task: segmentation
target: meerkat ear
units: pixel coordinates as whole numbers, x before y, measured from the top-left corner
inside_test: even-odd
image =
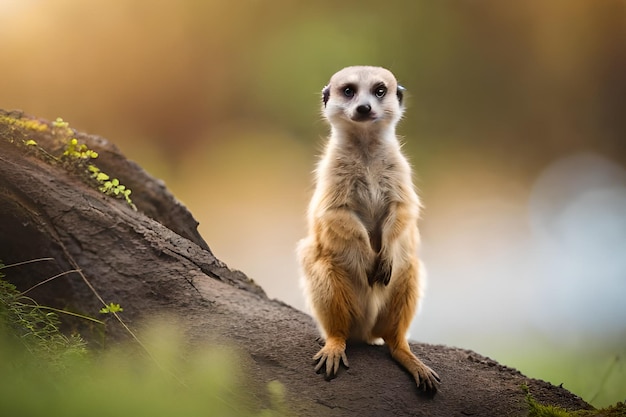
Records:
[[[400,85],[398,85],[397,88],[397,97],[400,104],[404,103],[403,102],[404,93],[406,90],[406,88]]]
[[[322,89],[322,100],[325,108],[329,99],[330,93],[330,87],[331,86],[327,85]]]

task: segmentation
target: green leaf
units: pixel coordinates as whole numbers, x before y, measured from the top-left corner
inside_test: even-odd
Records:
[[[123,309],[120,305],[120,304],[111,303],[100,309],[99,313],[105,314],[121,312],[123,311]]]
[[[96,180],[99,182],[103,182],[109,180],[109,176],[105,173],[101,172],[99,172],[96,177]]]

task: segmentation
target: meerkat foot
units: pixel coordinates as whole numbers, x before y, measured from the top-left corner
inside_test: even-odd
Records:
[[[393,357],[412,374],[419,389],[428,392],[436,392],[441,381],[441,379],[437,373],[417,358],[410,350],[407,343],[406,347],[403,346],[391,351]]]
[[[327,379],[334,377],[337,373],[340,367],[341,361],[347,369],[349,366],[345,350],[346,345],[344,340],[336,338],[328,338],[325,345],[312,359],[318,363],[315,366],[315,371],[319,373],[323,370]]]
[[[420,368],[418,368],[417,372],[419,376],[419,380],[415,377],[418,388],[428,392],[436,392],[441,381],[440,377],[436,372],[429,367],[422,363]]]

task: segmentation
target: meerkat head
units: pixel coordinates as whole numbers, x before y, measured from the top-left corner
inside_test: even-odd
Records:
[[[393,74],[388,70],[380,67],[364,66],[351,66],[343,69],[333,75],[328,84],[322,91],[323,113],[330,123],[335,126],[339,125],[347,128],[359,125],[368,125],[368,129],[372,128],[374,124],[381,126],[394,125],[401,119],[403,111],[403,96],[404,88],[398,84]]]

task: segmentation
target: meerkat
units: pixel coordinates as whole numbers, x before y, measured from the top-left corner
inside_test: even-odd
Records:
[[[435,392],[440,381],[439,375],[412,354],[406,336],[423,292],[424,279],[417,251],[420,239],[417,225],[420,209],[420,201],[413,185],[411,168],[402,151],[395,129],[404,112],[403,89],[390,71],[381,67],[356,66],[345,68],[334,74],[322,91],[322,113],[332,129],[324,152],[317,166],[315,190],[308,209],[308,235],[298,243],[297,253],[302,273],[302,284],[308,305],[326,343],[313,358],[316,372],[324,372],[327,378],[335,377],[342,363],[349,367],[345,351],[347,341],[363,341],[373,344],[387,343],[393,358],[411,373],[420,389]]]

